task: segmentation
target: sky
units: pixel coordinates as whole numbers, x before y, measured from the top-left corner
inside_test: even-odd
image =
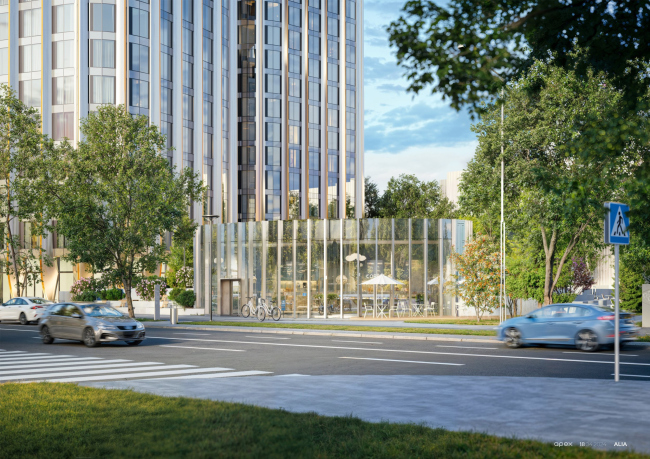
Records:
[[[393,49],[389,47],[386,26],[398,17],[406,0],[364,0],[364,86],[365,124],[364,128],[365,166],[364,175],[373,179],[382,191],[391,177],[404,173],[413,174],[422,180],[445,179],[447,172],[463,170],[473,155],[477,144],[475,136],[470,129],[470,116],[465,112],[456,112],[438,95],[431,95],[427,88],[417,96],[406,92],[407,80],[401,75],[405,72],[397,64]]]

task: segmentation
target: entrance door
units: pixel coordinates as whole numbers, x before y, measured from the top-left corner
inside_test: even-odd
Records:
[[[221,295],[220,302],[221,308],[220,314],[224,316],[237,315],[239,314],[241,303],[241,284],[239,280],[229,279],[221,279]]]

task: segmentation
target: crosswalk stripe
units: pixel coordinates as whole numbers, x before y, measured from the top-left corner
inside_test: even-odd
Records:
[[[130,371],[130,367],[139,366],[164,365],[164,363],[156,362],[142,362],[120,363],[106,364],[103,362],[95,362],[97,365],[91,365],[81,368],[77,366],[65,366],[53,368],[37,368],[25,369],[25,368],[6,371],[0,371],[0,380],[2,375],[9,375],[17,373],[36,373],[46,371],[63,371],[84,370],[114,368],[123,368],[127,371]],[[75,363],[73,362],[66,364],[69,365]]]
[[[0,357],[9,354],[23,354],[27,352],[25,351],[6,351],[2,350],[4,351],[0,351]]]
[[[40,358],[45,358],[45,356],[50,356],[47,358],[55,357],[57,356],[47,353],[29,353],[31,354],[10,355],[5,357],[3,356],[0,357],[0,361],[5,361],[9,360],[22,359],[33,358],[37,356]],[[69,357],[71,356],[67,355],[65,356]]]
[[[4,365],[0,366],[0,370],[20,369],[23,368],[27,369],[32,368],[41,368],[45,369],[48,367],[56,367],[69,365],[73,364],[77,366],[113,363],[119,363],[134,362],[131,360],[121,359],[105,360],[101,360],[79,361],[79,359],[63,359],[54,362],[50,361],[45,361],[45,363],[31,363],[27,364],[23,363],[14,365]]]
[[[83,357],[83,358],[71,356],[62,356],[64,357],[54,358],[32,359],[19,359],[12,361],[0,362],[0,367],[1,369],[4,365],[19,364],[44,363],[80,360],[104,360],[97,357]]]
[[[148,378],[152,376],[160,376],[197,373],[207,373],[219,371],[230,371],[233,369],[225,368],[194,368],[194,369],[151,372],[134,373],[130,374],[93,376],[81,377],[62,378],[32,381],[26,381],[29,382],[41,382],[45,381],[52,382],[76,382],[97,381],[115,379],[119,379]]]
[[[71,371],[35,374],[23,374],[0,377],[0,381],[4,381],[35,378],[52,378],[59,377],[92,375],[106,373],[124,373],[123,377],[129,377],[129,372],[134,369],[123,369],[119,368],[117,369],[96,370],[82,371]],[[192,365],[187,365],[183,364],[181,365],[162,365],[153,369],[181,369],[199,368]]]
[[[221,378],[243,376],[251,376],[269,374],[273,372],[250,370],[252,371],[243,371],[223,373],[211,374],[204,374],[184,376],[164,377],[160,378],[144,379],[140,379],[143,381],[159,380],[188,379],[202,379]]]

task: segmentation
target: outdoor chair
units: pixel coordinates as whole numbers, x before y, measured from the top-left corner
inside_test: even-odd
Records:
[[[435,307],[436,303],[432,301],[425,309],[425,311],[427,315],[431,314],[434,316],[438,315],[437,314],[437,311]]]
[[[373,306],[371,302],[365,302],[363,303],[364,319],[368,313],[370,313],[372,317],[374,311],[373,308]]]

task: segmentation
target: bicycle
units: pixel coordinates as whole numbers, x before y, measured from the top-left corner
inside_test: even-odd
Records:
[[[265,298],[260,298],[260,303],[257,307],[252,300],[255,296],[250,297],[246,297],[250,300],[242,308],[242,316],[246,318],[252,315],[257,317],[260,322],[264,321],[267,315],[272,317],[276,321],[280,320],[282,314],[280,310],[277,306],[267,306]]]

